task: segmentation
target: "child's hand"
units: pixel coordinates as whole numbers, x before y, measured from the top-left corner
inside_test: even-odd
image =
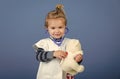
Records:
[[[80,62],[82,60],[82,56],[83,55],[79,54],[75,57],[75,61],[77,62]]]
[[[67,54],[66,52],[61,50],[58,50],[54,52],[53,56],[60,59],[65,58],[66,58]]]

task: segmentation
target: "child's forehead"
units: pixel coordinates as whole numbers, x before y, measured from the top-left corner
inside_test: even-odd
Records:
[[[65,21],[65,19],[63,18],[50,18],[52,19],[48,19],[48,21]]]
[[[65,24],[65,20],[60,18],[56,19],[50,19],[48,20],[48,24]]]
[[[61,26],[65,26],[65,22],[63,20],[59,19],[52,19],[48,21],[48,27],[56,27]]]

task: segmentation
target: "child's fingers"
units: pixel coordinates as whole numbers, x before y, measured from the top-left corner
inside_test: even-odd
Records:
[[[54,52],[54,56],[60,59],[66,58],[67,54],[66,52],[59,50]]]
[[[68,52],[64,52],[66,53],[67,56],[68,54]]]
[[[63,53],[62,52],[60,56],[62,57],[60,58],[66,58],[67,54],[68,53],[64,52]]]
[[[77,62],[81,61],[82,59],[82,54],[81,56],[80,54],[76,56],[75,59]]]

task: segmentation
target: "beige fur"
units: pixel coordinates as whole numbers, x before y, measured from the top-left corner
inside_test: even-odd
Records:
[[[80,72],[83,72],[84,70],[84,66],[83,65],[79,65],[74,59],[74,57],[78,54],[82,54],[83,56],[83,52],[82,52],[80,44],[78,40],[72,39],[74,40],[70,40],[67,45],[66,48],[66,52],[67,50],[68,54],[66,58],[61,60],[61,64],[60,62],[61,67],[63,70],[64,71],[67,73],[72,74],[70,75],[75,75]]]

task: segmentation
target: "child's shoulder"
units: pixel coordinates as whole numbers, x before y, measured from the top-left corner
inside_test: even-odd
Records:
[[[37,41],[44,41],[50,39],[48,37],[46,38],[41,38]]]
[[[79,39],[71,38],[64,38],[68,41],[79,41]]]
[[[38,41],[39,42],[45,42],[49,40],[49,38],[43,38]]]

